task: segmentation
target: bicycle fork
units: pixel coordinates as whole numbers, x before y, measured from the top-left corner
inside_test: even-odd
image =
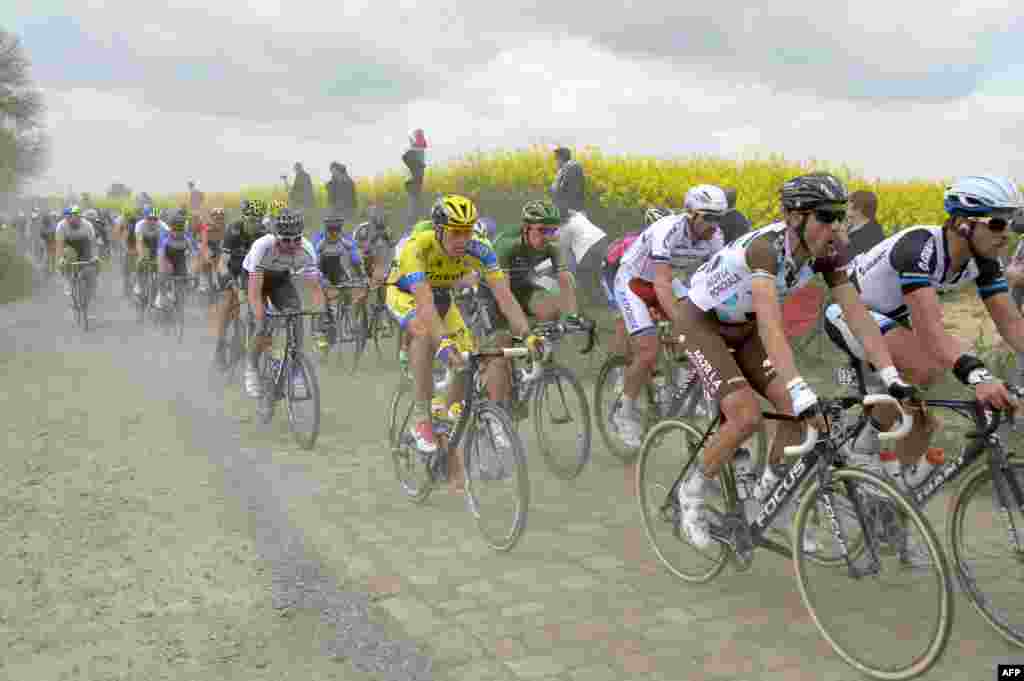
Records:
[[[1003,462],[999,462],[990,458],[989,462],[998,509],[1005,519],[1010,551],[1015,553],[1019,561],[1024,563],[1024,544],[1022,534],[1024,528],[1018,527],[1018,523],[1014,520],[1013,513],[1015,509],[1024,513],[1024,494],[1011,466]]]

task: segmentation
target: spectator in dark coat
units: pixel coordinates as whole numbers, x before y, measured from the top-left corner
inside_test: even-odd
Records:
[[[876,222],[878,199],[874,192],[861,190],[851,193],[847,210],[847,224],[846,236],[848,253],[850,257],[866,252],[885,239],[885,233],[880,224]]]
[[[736,209],[736,204],[738,192],[736,188],[729,187],[724,189],[729,210],[720,223],[724,237],[724,242],[728,244],[743,234],[749,231],[751,227],[751,222],[747,217]]]
[[[308,215],[311,210],[315,208],[315,199],[311,177],[303,168],[302,163],[296,162],[294,166],[295,178],[290,189],[289,198],[289,207],[295,209],[301,210]]]
[[[583,170],[579,163],[571,158],[571,152],[566,147],[558,147],[554,153],[559,168],[550,189],[552,200],[564,218],[569,217],[569,211],[576,211],[583,212],[585,196],[585,178]]]
[[[328,215],[344,216],[347,222],[356,214],[357,202],[356,190],[354,182],[347,172],[347,167],[335,161],[330,166],[332,177],[325,185],[327,193]]]

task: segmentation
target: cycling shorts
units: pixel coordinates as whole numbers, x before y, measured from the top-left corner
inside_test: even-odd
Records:
[[[327,282],[334,285],[337,285],[349,280],[351,276],[350,270],[342,264],[341,256],[325,256],[321,255],[319,259],[318,265],[321,275],[321,282]]]
[[[435,304],[438,314],[441,315],[445,330],[455,343],[460,352],[471,352],[476,350],[476,340],[466,325],[457,305],[452,304],[450,296],[442,297],[439,305],[439,297],[435,295]],[[414,294],[402,291],[396,286],[387,287],[386,304],[389,311],[404,330],[408,324],[416,316],[416,303]]]
[[[719,320],[713,310],[703,311],[687,298],[682,300],[677,308],[682,326],[686,331],[683,337],[682,350],[701,378],[706,399],[717,402],[747,384],[762,395],[776,375],[762,344],[756,321],[745,322],[734,324],[724,323]]]
[[[613,290],[616,306],[622,314],[627,333],[631,336],[644,336],[656,334],[655,316],[662,318],[668,316],[661,312],[652,283],[632,276],[626,269],[620,269],[615,278]],[[672,286],[675,297],[678,301],[687,295],[688,289],[677,279],[673,279]]]
[[[265,304],[268,299],[276,312],[297,312],[302,310],[302,300],[290,276],[277,277],[265,276],[263,282],[261,304]],[[270,335],[270,317],[264,319],[264,326],[259,335]]]
[[[175,251],[167,250],[165,253],[165,257],[171,265],[173,274],[178,275],[183,275],[188,274],[187,267],[188,260],[186,251]]]

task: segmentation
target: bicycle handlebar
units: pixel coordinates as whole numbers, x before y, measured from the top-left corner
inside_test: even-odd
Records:
[[[910,431],[913,425],[913,417],[905,412],[898,400],[888,395],[873,394],[865,397],[861,403],[865,406],[871,406],[883,404],[889,404],[896,407],[900,413],[900,420],[897,428],[892,430],[878,433],[880,440],[892,440],[904,438]],[[791,456],[800,456],[812,450],[817,443],[818,435],[817,429],[806,423],[805,430],[805,439],[799,444],[784,447],[784,454]]]

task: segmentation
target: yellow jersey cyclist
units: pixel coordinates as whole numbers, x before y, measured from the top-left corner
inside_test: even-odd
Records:
[[[473,230],[477,220],[477,209],[473,202],[459,194],[440,197],[433,207],[431,215],[434,230],[412,233],[398,251],[391,278],[394,284],[388,287],[386,300],[389,310],[410,338],[409,353],[415,388],[415,409],[410,431],[418,451],[431,454],[438,449],[431,422],[432,365],[435,354],[450,364],[461,366],[461,352],[474,350],[476,344],[451,297],[451,286],[471,272],[479,273],[493,291],[499,307],[509,320],[515,332],[524,337],[529,331],[527,318],[512,294],[507,279],[498,264],[496,255],[490,243],[476,237]],[[462,400],[462,380],[454,380],[448,394],[448,404]],[[539,339],[531,337],[526,340],[531,349],[539,345]],[[491,399],[498,397],[495,386],[487,385]]]
[[[715,480],[722,466],[732,459],[738,445],[753,435],[762,418],[758,394],[770,400],[776,411],[812,419],[812,425],[822,432],[825,426],[814,391],[798,373],[782,322],[781,302],[790,293],[808,284],[815,275],[821,273],[874,366],[883,367],[880,375],[890,394],[899,399],[913,398],[917,391],[901,379],[877,326],[871,318],[845,273],[846,255],[838,249],[835,228],[845,217],[849,194],[839,179],[824,172],[796,177],[781,186],[782,221],[747,234],[727,245],[694,273],[686,298],[675,307],[678,330],[684,334],[683,350],[699,374],[708,398],[717,402],[725,418],[717,433],[705,444],[701,462],[677,488],[683,530],[694,546],[707,547],[711,541],[703,503],[705,488]],[[781,474],[783,448],[800,441],[803,425],[799,422],[780,422],[764,475],[754,489],[759,500],[771,490]],[[792,522],[792,503],[787,504],[787,519]]]
[[[854,259],[848,271],[862,299],[876,321],[897,368],[916,385],[934,384],[949,369],[960,382],[973,388],[978,402],[999,409],[1008,408],[1011,399],[1005,384],[995,379],[966,342],[952,335],[943,325],[942,305],[937,293],[937,287],[955,288],[974,281],[980,299],[1004,340],[1017,352],[1024,351],[1024,320],[1011,303],[1006,276],[998,257],[1007,244],[1010,224],[1024,207],[1024,198],[1015,183],[1008,178],[988,175],[959,177],[945,192],[944,207],[949,216],[942,226],[913,226],[893,235]],[[903,466],[916,466],[927,449],[934,426],[916,418],[912,432],[892,447]],[[832,339],[861,360],[865,360],[863,349],[851,335],[841,310],[831,305],[826,310],[826,329]],[[878,427],[871,422],[853,444],[854,460],[877,471]],[[897,415],[889,408],[875,410],[880,427],[890,427]],[[876,373],[865,371],[866,390],[878,393],[882,387]]]
[[[666,317],[681,327],[676,301],[686,295],[689,277],[686,271],[676,275],[672,266],[683,266],[690,274],[710,256],[722,249],[724,238],[718,223],[728,210],[724,190],[714,185],[699,185],[688,190],[684,200],[684,212],[679,215],[668,215],[650,225],[630,246],[622,257],[613,285],[613,292],[627,332],[630,363],[624,373],[624,381],[620,406],[612,416],[612,423],[623,443],[629,447],[638,448],[642,443],[643,429],[636,404],[642,389],[651,380],[660,344],[655,317]]]
[[[243,262],[243,269],[248,275],[248,301],[253,313],[256,330],[245,373],[245,388],[250,397],[261,398],[262,388],[258,373],[260,355],[270,347],[271,335],[266,313],[266,301],[270,301],[277,312],[296,312],[302,310],[302,300],[292,281],[292,272],[301,273],[315,307],[322,308],[324,304],[316,255],[311,244],[303,236],[304,219],[300,212],[284,209],[274,220],[274,233],[268,234],[255,241]]]

